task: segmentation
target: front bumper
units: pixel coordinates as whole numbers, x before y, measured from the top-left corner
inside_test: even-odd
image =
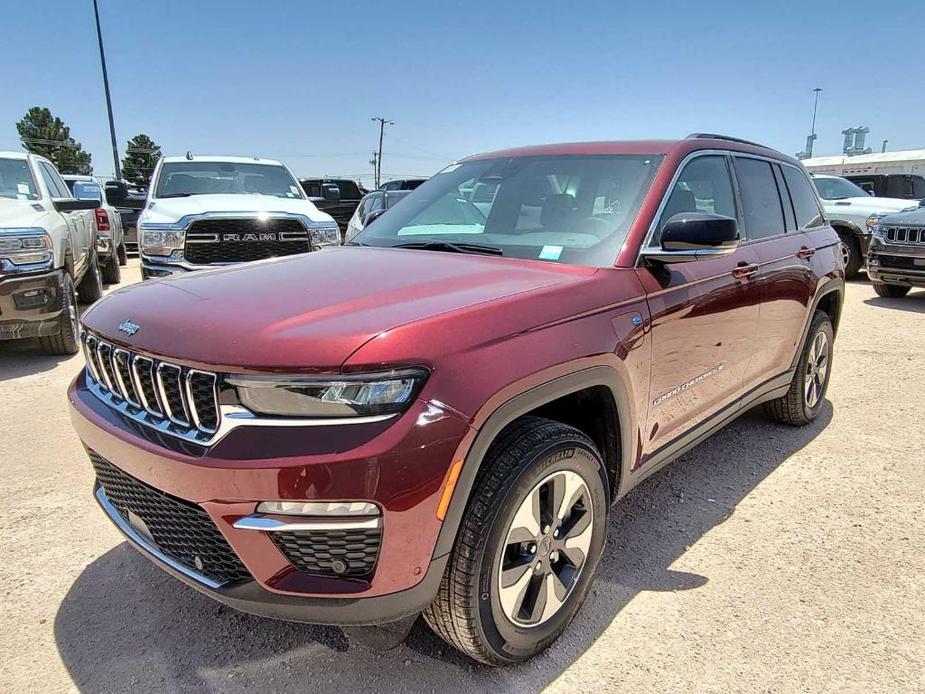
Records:
[[[434,598],[447,557],[432,557],[441,523],[435,516],[441,489],[455,449],[469,428],[462,418],[420,401],[394,422],[323,427],[274,427],[272,437],[262,428],[240,427],[207,449],[146,430],[104,404],[88,390],[82,373],[69,388],[72,421],[85,446],[136,480],[205,511],[253,579],[220,584],[207,580],[192,567],[171,558],[133,529],[123,516],[105,503],[105,493],[97,490],[98,502],[131,543],[162,568],[209,596],[246,612],[295,621],[346,625],[383,624],[419,612]],[[351,578],[314,575],[296,568],[265,532],[233,527],[236,522],[255,513],[258,502],[266,500],[336,501],[341,500],[374,501],[382,511],[382,536],[377,563],[371,575]]]
[[[59,331],[58,317],[63,307],[64,277],[62,269],[25,275],[0,275],[0,340],[56,335]]]
[[[876,282],[916,287],[925,287],[925,245],[915,246],[885,243],[875,238],[871,244],[868,256],[868,275],[871,280]]]

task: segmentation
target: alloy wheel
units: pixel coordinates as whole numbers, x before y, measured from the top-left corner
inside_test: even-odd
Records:
[[[76,292],[72,284],[68,281],[66,292],[66,308],[70,329],[75,341],[79,339],[79,332],[80,328],[79,323],[78,302]]]
[[[807,359],[804,381],[804,397],[806,405],[810,409],[815,407],[821,399],[828,371],[829,353],[829,343],[826,333],[819,331],[812,341]]]
[[[851,254],[850,250],[844,242],[840,242],[840,249],[843,263],[843,267],[847,267],[849,263],[851,258]]]
[[[550,475],[537,484],[524,499],[513,518],[502,547],[498,575],[499,602],[507,618],[519,626],[536,626],[552,618],[562,607],[577,582],[586,561],[593,533],[594,509],[588,486],[580,475],[570,470],[560,470]]]

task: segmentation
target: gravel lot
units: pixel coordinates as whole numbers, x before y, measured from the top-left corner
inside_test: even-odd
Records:
[[[234,613],[166,576],[124,543],[92,501],[90,467],[67,418],[65,387],[81,366],[80,360],[38,356],[29,344],[0,343],[0,575],[4,654],[0,660],[0,691],[148,692],[153,691],[492,691],[859,691],[925,691],[925,444],[922,421],[925,387],[925,291],[901,300],[878,299],[866,282],[850,283],[826,406],[818,422],[804,429],[785,429],[750,413],[639,487],[612,512],[608,547],[592,593],[572,627],[551,650],[524,667],[495,671],[471,664],[418,624],[406,644],[383,654],[350,645],[338,629],[286,624]],[[139,278],[137,261],[132,261],[122,286]]]

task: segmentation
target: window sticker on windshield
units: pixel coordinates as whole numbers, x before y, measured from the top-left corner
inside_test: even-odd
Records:
[[[28,195],[30,191],[28,184],[18,183],[17,188],[18,193],[25,195]]]
[[[548,245],[544,245],[539,254],[539,259],[552,260],[558,260],[562,252],[563,248],[562,246]]]
[[[20,193],[17,193],[16,198],[19,200],[26,200],[28,199],[28,195]]]

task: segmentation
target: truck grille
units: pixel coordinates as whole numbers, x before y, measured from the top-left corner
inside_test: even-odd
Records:
[[[885,269],[893,268],[906,269],[913,269],[925,271],[925,263],[920,264],[915,261],[921,262],[925,259],[905,256],[885,255],[878,253],[879,265]]]
[[[309,232],[299,220],[286,218],[252,219],[229,218],[225,219],[205,219],[192,222],[186,235],[185,250],[185,259],[194,264],[210,264],[244,262],[307,252],[311,250]]]
[[[105,402],[147,425],[200,443],[207,442],[218,430],[221,418],[218,400],[218,379],[214,373],[185,367],[119,348],[91,333],[84,333],[83,347],[93,392]]]
[[[336,577],[343,576],[363,576],[372,573],[377,560],[381,539],[381,528],[354,530],[304,530],[269,533],[270,537],[291,563],[300,570],[311,574]]]
[[[131,516],[141,519],[152,541],[160,551],[197,573],[220,583],[251,579],[252,577],[207,513],[196,505],[171,496],[145,484],[120,470],[95,452],[87,450],[96,474],[96,478],[109,500],[127,522],[136,527],[138,521]]]
[[[920,244],[925,245],[925,228],[907,227],[887,227],[886,234],[887,241],[893,243]]]

